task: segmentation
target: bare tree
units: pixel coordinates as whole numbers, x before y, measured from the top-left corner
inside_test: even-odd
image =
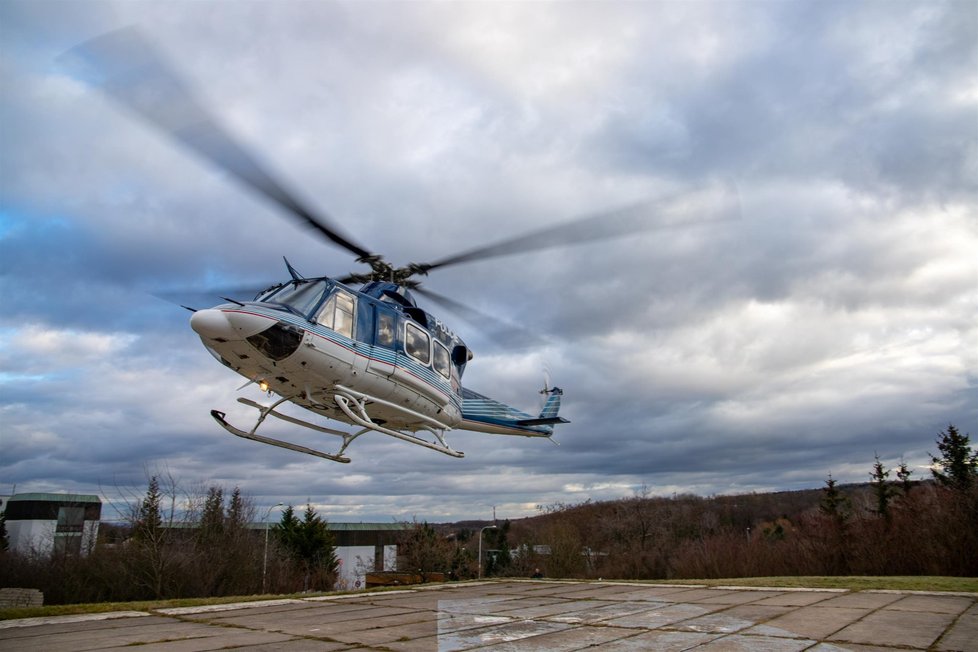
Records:
[[[131,506],[130,519],[132,534],[130,549],[129,571],[135,584],[147,590],[149,597],[158,598],[166,597],[167,589],[166,582],[179,561],[174,538],[174,532],[177,498],[177,486],[172,476],[167,473],[162,484],[158,475],[150,477],[146,493],[139,503]]]
[[[413,527],[404,531],[399,539],[398,552],[399,560],[403,561],[403,570],[420,573],[423,582],[428,581],[430,573],[446,573],[450,571],[454,555],[454,545],[426,522],[420,523],[413,521]]]

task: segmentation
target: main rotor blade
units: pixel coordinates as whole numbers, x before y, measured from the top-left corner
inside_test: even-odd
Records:
[[[230,135],[194,96],[190,89],[165,61],[155,48],[137,29],[131,27],[114,31],[81,44],[67,52],[88,67],[82,73],[110,97],[137,114],[164,133],[237,178],[240,182],[279,206],[303,225],[314,230],[332,242],[361,258],[368,258],[373,254],[343,235],[328,216],[314,213],[265,170],[256,159]]]
[[[510,347],[539,346],[543,344],[544,340],[536,334],[524,328],[507,322],[497,317],[484,313],[450,298],[422,287],[415,287],[411,291],[422,295],[454,313],[473,326],[486,334],[497,343]]]
[[[211,287],[203,289],[195,288],[183,288],[153,291],[148,293],[152,296],[176,305],[181,305],[185,302],[203,305],[209,307],[217,304],[218,300],[229,301],[251,301],[261,292],[271,286],[241,286],[217,288]]]
[[[540,250],[618,237],[645,231],[683,227],[732,220],[740,217],[739,199],[735,189],[711,187],[697,191],[682,193],[662,199],[630,205],[615,210],[594,214],[551,226],[487,246],[480,247],[427,264],[416,264],[412,267],[422,274],[434,269],[495,257]]]

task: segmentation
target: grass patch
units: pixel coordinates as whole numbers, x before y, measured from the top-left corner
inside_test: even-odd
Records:
[[[78,604],[54,605],[38,607],[22,607],[0,608],[0,620],[67,615],[93,614],[123,611],[141,611],[148,612],[164,608],[206,606],[245,602],[285,599],[299,599],[344,594],[349,592],[335,591],[331,592],[317,592],[270,595],[231,596],[207,598],[190,598],[149,601],[92,603]],[[401,586],[379,587],[356,593],[362,594],[410,589],[415,585]]]
[[[935,576],[807,576],[803,577],[763,577],[696,580],[642,580],[641,583],[690,584],[712,586],[732,586],[755,587],[833,589],[845,589],[853,591],[872,590],[965,592],[978,593],[978,578],[966,578]],[[0,620],[66,615],[93,614],[121,611],[140,611],[149,612],[159,609],[178,607],[204,606],[278,599],[297,599],[342,594],[321,592],[280,595],[261,595],[176,599],[171,600],[54,605],[39,607],[19,607],[0,609]],[[357,593],[362,594],[408,589],[413,587],[385,587]],[[506,577],[497,581],[507,581]]]
[[[852,591],[875,590],[978,592],[978,578],[966,578],[935,576],[803,576],[801,577],[762,577],[696,580],[669,580],[662,583],[677,584],[694,584],[712,586],[732,586],[755,587],[845,589]]]
[[[63,615],[94,614],[121,611],[143,611],[147,612],[159,609],[178,607],[204,606],[278,599],[294,598],[294,599],[328,595],[328,593],[311,593],[307,594],[234,596],[207,598],[192,598],[150,601],[97,603],[54,605],[38,607],[19,607],[0,609],[0,620],[34,617],[46,617]]]

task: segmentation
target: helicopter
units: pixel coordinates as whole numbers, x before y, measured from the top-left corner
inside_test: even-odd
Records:
[[[351,462],[345,451],[359,436],[373,431],[457,458],[465,456],[447,442],[446,433],[455,430],[552,439],[555,426],[570,422],[559,414],[563,390],[544,384],[544,405],[537,415],[528,413],[464,387],[461,380],[474,352],[440,319],[418,304],[415,293],[473,321],[491,322],[492,318],[424,287],[420,279],[430,272],[474,261],[615,237],[643,230],[689,224],[682,217],[692,209],[705,208],[689,195],[638,204],[581,218],[424,263],[412,263],[399,267],[345,235],[331,216],[313,210],[270,173],[209,112],[149,40],[137,28],[126,28],[91,39],[66,53],[69,64],[82,64],[80,76],[169,138],[216,166],[321,238],[348,253],[368,269],[338,277],[304,277],[285,259],[289,279],[262,289],[247,301],[222,296],[224,303],[206,309],[191,309],[190,325],[214,359],[248,380],[240,389],[255,383],[274,400],[268,406],[241,396],[237,401],[258,411],[253,425],[245,430],[230,423],[225,412],[214,409],[210,414],[223,429],[238,437],[342,463]],[[269,416],[340,440],[338,450],[328,452],[257,433]],[[325,421],[355,427],[352,432],[281,411],[288,402]],[[646,219],[651,212],[681,217],[665,223]]]

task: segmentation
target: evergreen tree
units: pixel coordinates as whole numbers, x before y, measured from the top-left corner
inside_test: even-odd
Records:
[[[234,487],[229,500],[224,521],[222,559],[227,569],[227,590],[248,591],[261,581],[257,572],[259,566],[256,562],[263,550],[257,552],[254,545],[255,535],[248,531],[248,523],[254,519],[254,507],[250,500],[242,495],[239,487]]]
[[[157,477],[152,475],[145,495],[139,506],[134,527],[133,538],[137,540],[145,540],[154,541],[158,539],[161,532],[163,523],[162,506],[162,495]]]
[[[159,599],[165,597],[170,568],[175,562],[175,552],[171,545],[169,528],[164,526],[162,501],[163,496],[157,476],[152,476],[149,482],[146,494],[134,512],[133,522],[132,545],[129,550],[132,554],[130,571],[136,584],[149,591],[148,597]]]
[[[978,452],[972,452],[969,435],[960,433],[954,425],[949,424],[946,430],[940,433],[937,442],[941,457],[932,457],[932,464],[940,468],[933,468],[932,473],[941,485],[952,489],[964,491],[971,487],[978,477]]]
[[[325,520],[318,516],[314,508],[309,504],[304,514],[300,529],[301,555],[310,565],[335,574],[338,569],[338,560],[335,553],[335,540]]]
[[[909,469],[905,461],[902,458],[896,474],[901,484],[901,489],[904,496],[909,495],[912,485],[910,477],[913,471]]]
[[[851,501],[836,485],[834,478],[829,474],[819,505],[819,511],[826,517],[827,522],[822,533],[826,547],[825,554],[826,572],[833,575],[846,574],[849,570],[849,559],[848,552],[849,532],[848,521],[851,515]]]
[[[224,516],[223,491],[220,487],[212,486],[209,490],[204,502],[198,534],[199,541],[204,544],[218,542],[224,534]]]
[[[851,503],[848,497],[837,487],[837,483],[830,473],[825,483],[827,485],[822,489],[823,493],[819,507],[820,512],[829,517],[834,521],[841,523],[847,520],[850,514]]]
[[[254,536],[247,532],[247,524],[253,510],[250,503],[241,493],[239,488],[235,487],[225,507],[225,491],[221,487],[211,486],[203,500],[196,533],[194,554],[187,563],[195,565],[194,582],[199,593],[206,596],[226,595],[250,592],[258,581],[256,571],[258,566],[255,562],[257,555],[254,546]]]
[[[300,525],[299,521],[295,514],[293,505],[288,505],[282,513],[280,521],[273,529],[277,540],[288,553],[292,555],[298,544],[296,542]]]
[[[503,574],[512,565],[512,555],[508,540],[508,535],[510,528],[510,521],[506,520],[500,526],[493,530],[486,530],[486,536],[489,552],[488,556],[485,562],[484,575],[489,576]]]
[[[877,515],[885,519],[889,520],[890,516],[889,504],[894,495],[894,488],[888,479],[890,475],[891,471],[885,468],[877,453],[874,465],[873,470],[870,474],[871,484],[874,496],[876,500],[876,510]]]
[[[247,524],[246,506],[245,501],[240,492],[240,488],[236,486],[232,492],[228,507],[226,519],[226,527],[228,531],[235,532],[244,528]]]
[[[9,542],[6,527],[6,523],[5,510],[0,513],[0,552],[8,550],[9,546]]]
[[[331,589],[339,570],[339,561],[336,555],[335,539],[326,522],[316,514],[315,510],[309,503],[301,521],[297,518],[291,505],[283,511],[282,518],[275,531],[279,541],[290,557],[300,564],[304,573],[304,591],[316,588]]]

